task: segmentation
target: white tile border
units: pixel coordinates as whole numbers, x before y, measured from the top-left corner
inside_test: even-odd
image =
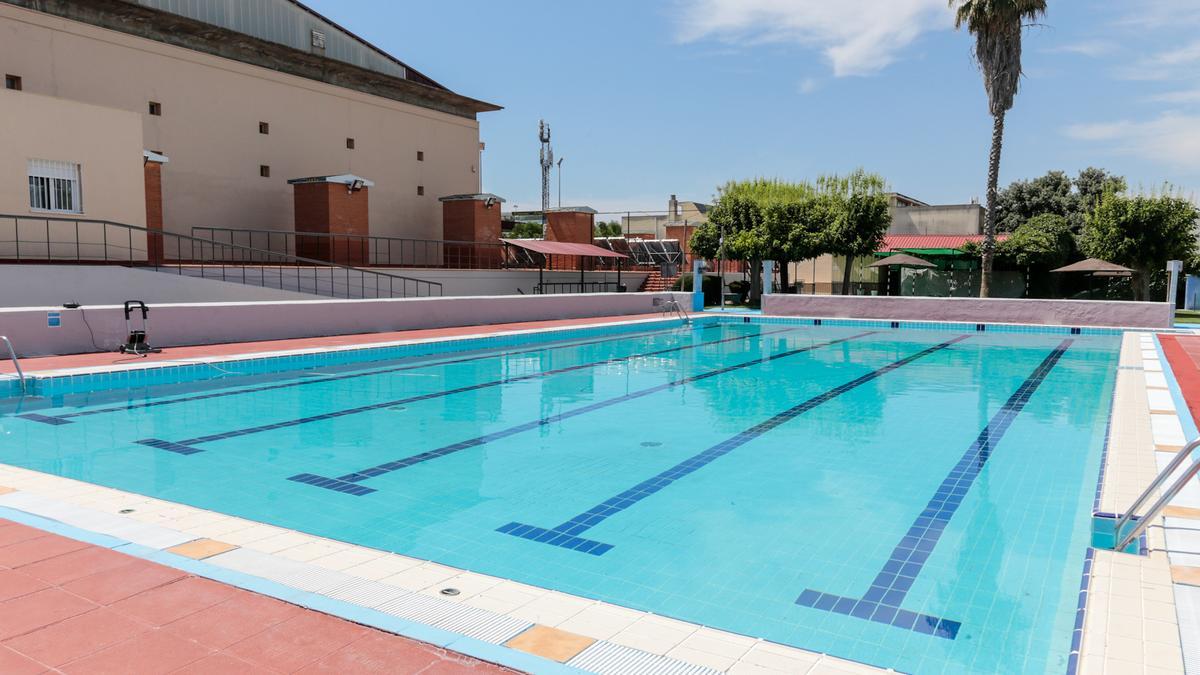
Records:
[[[1095,549],[1090,575],[1078,667],[1080,675],[1166,674],[1181,675],[1184,671],[1174,589],[1161,521],[1147,530],[1149,555],[1140,556]],[[1163,364],[1155,350],[1153,333],[1127,332],[1122,341],[1101,491],[1100,511],[1120,514],[1157,475],[1156,447],[1181,447],[1185,441],[1173,401],[1168,407],[1163,394],[1169,399]]]
[[[598,674],[667,672],[694,675],[723,672],[774,675],[826,672],[879,673],[892,671],[598,601],[400,555],[331,540],[215,512],[0,463],[0,485],[16,490],[0,496],[0,505],[159,550],[201,538],[210,538],[240,546],[203,560],[209,564],[500,645],[536,623],[593,638],[597,641],[566,665],[595,664]],[[461,594],[449,598],[439,592],[444,587],[458,588]],[[318,549],[325,555],[309,556]]]

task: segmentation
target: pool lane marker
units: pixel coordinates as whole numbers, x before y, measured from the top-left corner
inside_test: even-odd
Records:
[[[128,404],[55,415],[44,415],[36,413],[20,414],[19,418],[51,425],[69,425],[72,418],[139,409],[156,407],[216,398],[366,377],[413,370],[465,363],[482,360],[605,343],[635,337],[670,333],[679,327],[675,326],[662,329],[617,334],[602,338],[541,346],[523,350],[494,352],[447,360],[426,362],[363,372],[355,372],[339,375],[328,375],[320,378],[273,384],[230,391],[222,391],[164,400]],[[699,330],[707,330],[724,324],[713,323],[703,327]]]
[[[598,556],[612,549],[613,545],[583,538],[578,536],[614,515],[623,511],[730,452],[783,424],[841,395],[928,355],[938,352],[966,339],[968,335],[962,335],[912,354],[813,397],[729,438],[610,498],[550,529],[513,521],[501,527],[496,531],[533,541],[552,545]]]
[[[442,457],[564,420],[673,388],[775,360],[872,335],[878,331],[869,331],[854,335],[790,350],[687,377],[608,399],[459,442],[334,478],[307,473],[296,474],[288,479],[294,481],[358,496],[369,494],[377,490],[358,484],[362,481],[389,473],[430,460]]]
[[[806,589],[795,602],[802,606],[847,615],[952,640],[956,637],[961,627],[961,622],[901,609],[901,605],[947,526],[998,444],[1016,418],[1074,340],[1066,339],[1048,355],[996,413],[942,482],[933,496],[897,545],[863,597],[852,598]]]
[[[202,452],[196,445],[316,422],[388,408],[518,382],[527,381],[600,366],[625,362],[636,359],[689,350],[705,346],[796,331],[795,327],[786,328],[695,343],[581,364],[545,371],[423,394],[402,399],[382,402],[279,422],[193,438],[175,442],[152,438],[139,440],[135,443],[186,455]]]

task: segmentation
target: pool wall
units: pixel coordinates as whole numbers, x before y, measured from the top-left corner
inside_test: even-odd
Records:
[[[683,307],[690,303],[690,293],[600,293],[593,294],[345,300],[163,304],[151,306],[149,339],[153,346],[167,347],[380,332],[563,319],[659,313],[654,300],[676,297]],[[111,350],[124,339],[126,327],[122,307],[113,304],[72,309],[59,307],[0,308],[0,332],[11,339],[20,357]],[[133,327],[140,328],[141,320],[136,318]],[[58,314],[58,326],[51,318]]]
[[[1173,310],[1170,303],[1114,301],[928,297],[833,296],[772,294],[764,296],[762,305],[764,313],[769,315],[935,321],[955,321],[1080,326],[1171,328],[1173,319]]]

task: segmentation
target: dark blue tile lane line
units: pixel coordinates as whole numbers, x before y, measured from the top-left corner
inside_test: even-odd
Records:
[[[594,403],[561,413],[545,417],[470,439],[333,478],[307,473],[296,474],[290,480],[358,496],[373,493],[374,489],[359,485],[357,483],[434,459],[449,455],[544,426],[684,385],[821,348],[853,340],[877,333],[870,331],[786,351],[676,380]]]
[[[143,439],[134,442],[152,447],[162,447],[162,443],[169,443],[176,448],[189,447],[197,452],[201,451],[196,445],[312,423],[458,394],[512,383],[532,380],[575,371],[642,358],[690,350],[702,347],[778,334],[798,331],[793,327],[778,329],[689,344],[565,367],[520,376],[485,382],[409,397],[294,419],[276,423],[240,429],[173,442],[164,441],[160,439]]]
[[[157,401],[134,403],[54,415],[45,415],[34,413],[18,415],[22,419],[53,425],[69,424],[72,418],[177,404],[244,394],[275,390],[387,374],[391,373],[465,363],[488,359],[585,346],[627,339],[669,333],[679,327],[619,334],[597,339],[555,344],[544,344],[538,347],[514,351],[494,352],[447,360],[431,361],[364,372],[356,372],[339,375],[330,375],[318,378],[252,387],[230,391],[222,391]],[[723,324],[714,323],[699,329],[706,330],[719,327]]]
[[[610,517],[623,511],[730,452],[787,422],[839,396],[919,359],[952,346],[968,337],[963,335],[912,354],[811,398],[727,439],[624,491],[550,529],[512,521],[496,531],[531,540],[594,555],[602,555],[612,549],[613,545],[583,538],[579,536]]]
[[[863,597],[852,598],[806,589],[795,602],[799,605],[860,618],[953,640],[961,629],[961,622],[905,610],[900,607],[948,524],[1003,436],[1073,341],[1067,338],[1047,356],[995,414],[942,482],[933,496],[897,545]]]

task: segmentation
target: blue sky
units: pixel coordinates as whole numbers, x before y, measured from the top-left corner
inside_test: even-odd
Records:
[[[563,162],[563,202],[610,210],[664,209],[670,192],[684,199],[709,200],[724,180],[763,175],[799,180],[862,166],[885,175],[893,189],[932,203],[957,203],[983,196],[991,125],[978,72],[970,57],[971,37],[955,30],[945,0],[690,0],[581,2],[529,0],[446,0],[419,2],[309,0],[307,4],[459,93],[503,105],[504,111],[481,114],[481,140],[485,141],[484,188],[523,208],[537,208],[540,191],[536,131],[539,117],[551,123],[555,150]],[[1044,23],[1026,32],[1023,88],[1008,119],[1000,183],[1039,175],[1050,169],[1076,170],[1091,165],[1106,167],[1149,189],[1169,180],[1189,194],[1200,190],[1200,0],[1052,0]]]

